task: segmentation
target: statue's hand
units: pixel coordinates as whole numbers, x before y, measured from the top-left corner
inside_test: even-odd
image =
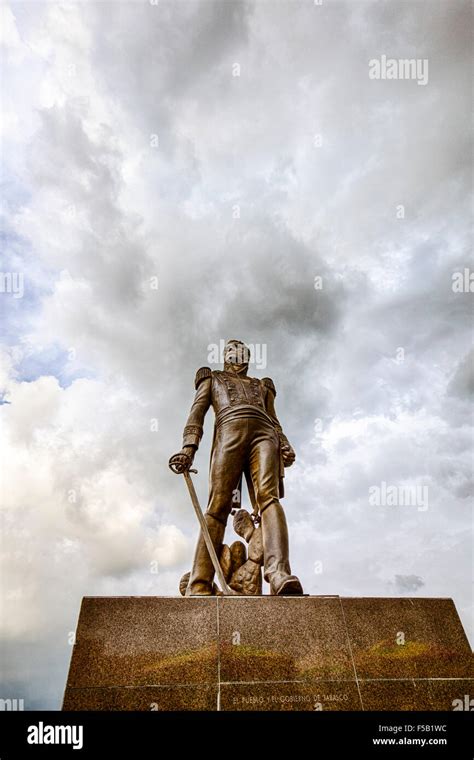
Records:
[[[294,450],[290,444],[284,444],[281,448],[283,460],[284,467],[290,467],[295,461],[296,455]]]
[[[169,466],[172,471],[177,474],[180,474],[187,470],[189,470],[193,463],[195,451],[194,447],[189,446],[185,446],[181,451],[171,457],[169,461]]]

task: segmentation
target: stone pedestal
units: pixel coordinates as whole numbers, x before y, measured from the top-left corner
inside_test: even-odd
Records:
[[[474,697],[472,654],[452,599],[397,598],[267,597],[202,597],[198,598],[146,597],[83,598],[63,706],[67,710],[454,710],[459,699],[466,710],[466,695]]]

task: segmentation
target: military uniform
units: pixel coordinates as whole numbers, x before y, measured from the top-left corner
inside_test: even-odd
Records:
[[[215,411],[215,423],[209,474],[210,487],[208,504],[205,517],[213,543],[218,551],[223,539],[226,523],[231,510],[235,505],[235,493],[240,487],[244,473],[254,510],[260,512],[264,549],[264,577],[269,583],[273,594],[301,594],[302,590],[298,579],[290,574],[288,532],[285,515],[279,498],[283,496],[283,481],[284,471],[281,446],[288,443],[274,410],[275,387],[270,377],[260,380],[233,371],[217,370],[204,367],[197,371],[195,379],[196,395],[184,430],[183,445],[198,448],[203,432],[204,417],[211,405]],[[214,569],[201,534],[198,540],[186,595],[211,594]]]

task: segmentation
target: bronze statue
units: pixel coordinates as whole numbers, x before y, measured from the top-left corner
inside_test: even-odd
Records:
[[[248,347],[240,341],[230,340],[225,345],[223,370],[211,370],[208,366],[197,370],[195,381],[196,395],[184,430],[182,451],[170,458],[170,467],[176,472],[183,472],[186,476],[196,510],[202,526],[186,591],[186,596],[215,594],[213,582],[215,570],[222,581],[224,592],[228,590],[217,559],[221,551],[228,516],[241,500],[242,475],[245,475],[256,524],[260,522],[263,542],[264,579],[270,584],[271,595],[301,595],[303,591],[299,580],[290,570],[288,531],[285,515],[279,499],[284,495],[283,483],[284,467],[289,467],[295,461],[295,453],[283,432],[274,408],[275,386],[270,378],[257,379],[247,376],[250,354]],[[210,488],[208,504],[204,519],[200,513],[189,473],[203,433],[204,418],[211,404],[216,414],[209,475]]]

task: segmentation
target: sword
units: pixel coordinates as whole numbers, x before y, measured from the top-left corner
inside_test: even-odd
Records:
[[[176,461],[184,455],[178,455],[170,460],[170,467],[174,472],[183,474],[188,488],[193,506],[200,525],[203,537],[217,577],[224,595],[237,595],[237,593],[227,585],[225,578],[216,553],[215,548],[209,533],[208,527],[201,508],[199,502],[190,473],[197,474],[197,470],[186,466],[186,462],[181,459]]]
[[[207,548],[223,593],[225,595],[234,595],[236,592],[228,587],[212,541],[209,532],[208,527],[201,509],[190,473],[191,472],[198,474],[196,469],[184,470],[183,474],[188,488],[193,506],[199,521],[204,540]]]

